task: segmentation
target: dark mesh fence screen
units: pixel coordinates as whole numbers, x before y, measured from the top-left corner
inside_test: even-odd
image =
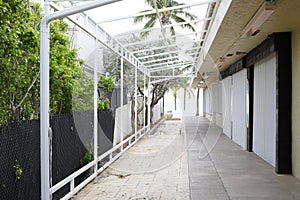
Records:
[[[38,120],[33,120],[29,121],[24,121],[17,123],[13,123],[0,127],[0,200],[36,200],[40,199],[40,124]],[[86,141],[92,141],[93,125],[93,111],[71,114],[66,114],[52,117],[50,121],[53,133],[52,149],[53,153],[52,162],[52,179],[53,185],[60,181],[83,166],[80,161],[88,150],[82,140],[82,137],[86,137]],[[112,147],[112,143],[114,128],[114,122],[111,111],[98,111],[100,127],[98,134],[99,150],[101,154]],[[58,199],[69,192],[69,184],[58,191],[53,195],[53,199]],[[17,164],[23,170],[19,180],[15,174]],[[83,181],[87,174],[83,174],[74,180],[76,185]]]

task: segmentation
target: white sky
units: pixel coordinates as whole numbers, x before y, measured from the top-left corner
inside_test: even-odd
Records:
[[[117,17],[126,16],[138,13],[141,11],[151,9],[143,0],[124,0],[119,2],[88,11],[88,15],[90,16],[97,22]],[[145,22],[142,22],[136,25],[133,24],[133,18],[128,18],[130,19],[116,21],[114,22],[106,23],[99,25],[107,32],[113,36],[130,31],[140,29],[144,26]],[[207,5],[197,6],[192,7],[187,11],[196,15],[199,19],[204,18],[206,13]],[[187,4],[191,3],[200,2],[203,0],[177,0],[177,2]],[[175,28],[176,32],[183,34],[189,32],[183,30],[180,28]],[[202,29],[202,23],[199,23],[197,27],[198,31]],[[159,28],[159,23],[157,23],[155,27]]]

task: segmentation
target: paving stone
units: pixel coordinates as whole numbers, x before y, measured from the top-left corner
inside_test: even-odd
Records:
[[[156,134],[147,136],[143,138],[116,161],[98,177],[72,198],[76,200],[131,200],[135,199],[168,200],[230,200],[296,200],[300,199],[300,181],[291,176],[279,176],[274,173],[274,168],[263,160],[253,153],[244,151],[230,139],[224,135],[220,135],[221,129],[200,117],[187,117],[180,121],[168,121],[164,122],[162,131],[163,135]],[[184,130],[180,136],[179,132],[180,127]],[[122,179],[119,175],[125,175]]]

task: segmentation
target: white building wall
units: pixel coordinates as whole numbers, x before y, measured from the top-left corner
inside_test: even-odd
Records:
[[[300,69],[300,27],[299,29],[293,32],[292,33],[292,167],[293,175],[300,179],[300,128],[299,124],[300,120]]]
[[[129,103],[125,105],[116,109],[115,120],[115,125],[114,134],[113,145],[115,145],[119,143],[121,139],[121,131],[123,132],[123,136],[124,140],[132,131],[131,122],[131,103]]]
[[[254,102],[253,109],[254,107],[253,116],[253,151],[272,165],[275,166],[276,150],[276,55],[272,55],[255,64],[254,71]]]
[[[204,100],[205,98],[204,103],[205,101],[204,110],[204,115],[207,119],[211,121],[213,120],[212,115],[212,92],[210,88],[206,88],[208,89],[204,90]]]
[[[196,114],[197,104],[196,100],[195,91],[194,89],[188,88],[185,89],[181,88],[177,93],[177,97],[178,111],[181,115],[181,117],[184,116],[195,116]]]
[[[161,109],[160,102],[154,106],[153,109],[152,123],[155,123],[161,119]]]
[[[223,127],[223,133],[227,135],[230,138],[232,138],[232,128],[231,130],[232,122],[231,124],[232,120],[231,106],[232,102],[231,103],[232,95],[232,76],[230,76],[222,80],[222,109]]]
[[[247,73],[246,69],[243,70],[233,75],[232,99],[232,123],[233,121],[232,137],[233,141],[240,145],[243,149],[247,149],[247,139],[246,118],[246,89],[247,77]]]
[[[212,108],[213,122],[217,125],[221,127],[222,127],[222,86],[221,81],[217,80],[211,87],[212,95],[211,93],[212,101]]]
[[[205,90],[204,91],[204,110],[205,117],[217,125],[221,127],[222,127],[222,120],[223,122],[222,115],[222,85],[220,81],[217,81],[211,85]]]
[[[197,90],[190,88],[186,88],[186,91],[182,88],[176,92],[176,111],[175,109],[173,92],[170,92],[165,95],[165,109],[164,111],[166,115],[168,111],[172,111],[173,117],[174,118],[181,118],[184,116],[196,116],[197,106],[197,98],[196,94]],[[200,90],[199,97],[199,102],[202,102],[203,96],[202,98],[202,93]],[[203,108],[199,109],[199,113],[201,114],[203,113],[202,109]]]

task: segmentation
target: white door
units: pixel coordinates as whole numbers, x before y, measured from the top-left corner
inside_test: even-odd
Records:
[[[231,121],[232,120],[231,113],[231,105],[232,87],[232,77],[230,76],[222,80],[222,108],[223,126],[222,125],[224,134],[228,136],[230,138],[232,138]]]
[[[254,68],[254,108],[253,131],[253,151],[262,158],[268,162],[275,167],[276,149],[276,55],[272,55],[256,64]]]
[[[246,117],[246,93],[247,75],[247,71],[248,70],[244,69],[239,72],[233,75],[232,96],[232,124],[233,122],[232,131],[232,140],[241,146],[244,150],[247,149],[247,138]]]

